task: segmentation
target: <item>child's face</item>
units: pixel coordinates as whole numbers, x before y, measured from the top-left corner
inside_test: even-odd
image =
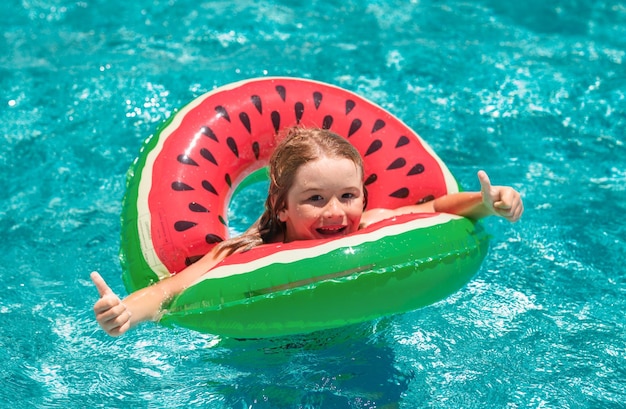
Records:
[[[322,157],[317,160],[308,163],[299,168],[295,176],[293,185],[288,193],[287,198],[286,208],[278,212],[279,219],[286,224],[285,241],[340,237],[348,234],[357,231],[363,211],[364,204],[363,185],[360,170],[351,159]]]

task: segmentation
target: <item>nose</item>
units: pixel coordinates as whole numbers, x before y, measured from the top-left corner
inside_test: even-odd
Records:
[[[343,217],[344,212],[341,203],[337,198],[334,197],[329,200],[324,209],[324,213],[323,214],[325,218],[330,219],[334,218]]]

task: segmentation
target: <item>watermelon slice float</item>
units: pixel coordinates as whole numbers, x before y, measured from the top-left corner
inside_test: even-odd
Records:
[[[458,191],[458,184],[443,162],[419,136],[398,119],[377,105],[347,90],[317,81],[283,77],[253,79],[221,87],[196,99],[170,117],[144,144],[138,158],[129,171],[122,215],[122,246],[120,255],[126,289],[131,292],[177,273],[207,253],[215,244],[228,236],[227,207],[237,187],[264,177],[263,169],[277,142],[276,136],[281,129],[295,125],[326,128],[348,139],[363,155],[370,208],[392,208],[420,202]],[[446,297],[466,284],[478,270],[488,248],[488,238],[481,225],[464,218],[443,214],[421,214],[401,217],[382,222],[344,238],[265,245],[229,257],[174,299],[161,319],[162,324],[182,326],[199,331],[242,338],[279,336],[336,327],[420,308]]]

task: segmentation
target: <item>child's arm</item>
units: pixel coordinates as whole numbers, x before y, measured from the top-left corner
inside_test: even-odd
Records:
[[[202,275],[219,263],[224,257],[211,251],[201,259],[181,272],[147,287],[134,292],[122,300],[111,290],[99,273],[95,272],[91,273],[91,277],[101,297],[93,306],[97,322],[110,336],[120,336],[129,329],[144,321],[158,321],[162,312],[163,305],[180,293]]]
[[[481,192],[463,192],[446,195],[422,204],[406,206],[395,209],[374,209],[366,212],[362,218],[362,224],[366,226],[384,219],[404,214],[417,213],[430,213],[437,212],[454,214],[474,219],[479,219],[493,214],[502,217],[512,222],[516,222],[521,216],[523,212],[523,204],[519,192],[509,186],[493,186],[484,171],[479,171],[478,176],[481,186]]]

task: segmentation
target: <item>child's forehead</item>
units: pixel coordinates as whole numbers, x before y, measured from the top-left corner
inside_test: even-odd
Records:
[[[361,171],[357,164],[347,158],[338,158],[324,157],[303,164],[296,172],[294,179],[295,184],[307,186],[314,186],[337,185],[347,183],[351,183],[360,182],[361,176]]]
[[[305,163],[317,162],[334,163],[349,161],[354,164],[355,167],[359,168],[359,161],[357,161],[353,158],[349,156],[331,152],[332,153],[321,153],[315,158]]]
[[[343,156],[327,155],[323,155],[302,164],[298,170],[304,169],[315,170],[320,171],[328,169],[329,167],[336,168],[355,169],[359,169],[358,164],[351,159]]]

